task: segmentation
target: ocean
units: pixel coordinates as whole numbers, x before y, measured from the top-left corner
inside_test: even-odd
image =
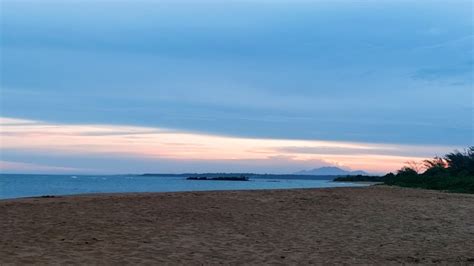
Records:
[[[287,189],[304,188],[350,187],[365,186],[362,184],[335,182],[328,180],[304,179],[277,179],[255,178],[245,182],[237,181],[204,181],[188,180],[184,177],[166,176],[114,175],[35,175],[10,174],[0,174],[0,199],[43,196],[50,195],[65,195],[99,193],[151,192],[173,192],[196,191],[233,190]]]

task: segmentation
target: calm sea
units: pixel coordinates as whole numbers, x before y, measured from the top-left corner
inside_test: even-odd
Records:
[[[125,175],[103,176],[97,175],[93,176],[53,175],[28,175],[0,174],[0,199],[52,195],[65,195],[91,193],[145,192],[168,192],[191,191],[232,190],[286,189],[297,188],[320,188],[333,187],[364,186],[360,184],[333,182],[329,180],[287,179],[269,179],[257,178],[246,182],[232,181],[199,181],[187,180],[183,177],[162,177]]]

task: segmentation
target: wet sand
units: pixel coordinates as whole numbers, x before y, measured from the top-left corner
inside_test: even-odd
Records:
[[[28,263],[45,264],[124,264],[151,263],[188,264],[251,264],[274,263],[290,264],[359,263],[385,264],[394,263],[455,263],[474,264],[474,195],[469,195],[379,186],[362,188],[344,188],[289,190],[164,193],[98,195],[0,200],[0,263],[24,264]]]

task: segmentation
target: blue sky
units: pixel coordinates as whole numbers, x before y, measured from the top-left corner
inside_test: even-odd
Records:
[[[466,147],[473,144],[473,1],[249,1],[23,1],[1,0],[1,117],[70,125],[123,125],[152,128],[165,128],[179,131],[239,138],[308,140],[402,145],[439,146],[447,148]],[[3,149],[3,160],[32,163],[31,152],[23,148],[24,159],[11,149]],[[260,169],[271,171],[271,163]]]

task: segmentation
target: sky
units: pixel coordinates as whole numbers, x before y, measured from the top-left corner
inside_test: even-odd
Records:
[[[474,60],[473,1],[391,1],[227,0],[223,1],[143,0],[136,1],[88,0],[58,1],[0,0],[0,171],[10,173],[68,173],[223,172],[287,173],[323,166],[332,166],[375,173],[394,171],[410,160],[420,160],[474,145],[473,90]]]

